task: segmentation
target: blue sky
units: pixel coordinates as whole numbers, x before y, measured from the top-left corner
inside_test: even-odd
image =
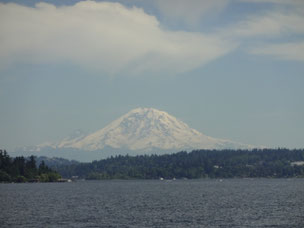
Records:
[[[153,107],[167,112],[186,122],[190,126],[209,136],[229,139],[244,143],[274,147],[304,148],[304,4],[303,0],[216,0],[198,1],[164,0],[146,1],[142,0],[112,1],[29,1],[0,1],[0,147],[10,150],[18,146],[36,145],[48,141],[55,142],[79,128],[92,133],[135,107]]]

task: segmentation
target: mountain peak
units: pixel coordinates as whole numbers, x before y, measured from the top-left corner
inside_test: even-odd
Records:
[[[170,115],[167,112],[161,111],[157,109],[153,108],[140,107],[138,108],[133,109],[126,114],[126,116],[135,114],[142,115],[149,115],[149,117],[163,115]]]
[[[131,113],[139,113],[154,112],[160,112],[162,111],[149,107],[140,107],[133,109],[130,111],[128,112]]]
[[[98,151],[107,148],[123,151],[133,151],[132,154],[140,154],[153,151],[157,153],[168,151],[174,151],[200,149],[247,149],[253,147],[243,144],[237,143],[227,140],[213,138],[205,135],[190,127],[185,123],[164,111],[162,111],[152,108],[144,108],[140,107],[132,110],[127,113],[96,132],[89,134],[84,134],[81,132],[76,132],[75,137],[67,137],[60,142],[49,146],[56,149],[75,149],[83,151]]]
[[[240,148],[242,144],[238,144],[227,140],[217,139],[207,136],[190,127],[186,124],[166,112],[151,108],[144,108],[140,107],[132,110],[126,114],[115,120],[102,129],[95,132],[84,137],[79,137],[69,140],[65,140],[61,143],[57,144],[59,148],[63,147],[74,148],[91,151],[97,150],[101,150],[107,147],[118,149],[136,150],[145,151],[150,151],[154,149],[165,150],[206,149],[230,148],[235,147]]]

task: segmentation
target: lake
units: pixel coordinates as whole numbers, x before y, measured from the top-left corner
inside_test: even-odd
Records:
[[[304,228],[304,179],[230,179],[216,180],[204,179],[202,180],[178,180],[174,181],[146,180],[139,180],[83,181],[68,183],[36,183],[14,184],[0,184],[0,227],[130,227],[245,227],[281,227]]]

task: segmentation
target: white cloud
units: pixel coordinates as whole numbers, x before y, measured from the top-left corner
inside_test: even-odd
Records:
[[[242,2],[257,3],[270,3],[275,4],[292,5],[304,5],[304,4],[303,0],[238,0]]]
[[[248,49],[250,54],[268,55],[274,58],[288,60],[303,61],[304,45],[303,47],[304,39],[303,41],[304,29],[304,1],[287,1],[257,0],[240,0],[245,2],[268,3],[276,3],[278,6],[258,14],[251,15],[242,21],[235,24],[219,30],[220,36],[225,37],[241,44],[240,47],[245,47],[247,51]],[[291,38],[294,40],[299,40],[292,43],[287,41]]]
[[[226,33],[237,38],[250,37],[258,37],[265,38],[265,36],[279,36],[291,34],[304,34],[304,15],[297,14],[293,11],[287,13],[285,12],[270,11],[264,15],[254,15],[249,17],[245,20],[223,30]]]
[[[251,51],[252,54],[263,55],[267,55],[280,59],[287,60],[304,61],[304,40],[303,42],[287,43],[278,44],[272,45],[266,45],[266,46],[253,49]]]
[[[0,68],[20,63],[40,64],[57,63],[70,63],[111,73],[120,73],[127,70],[139,73],[150,72],[158,72],[162,71],[172,73],[187,71],[200,66],[225,54],[234,46],[226,43],[217,37],[204,35],[200,33],[176,32],[161,29],[159,22],[155,17],[147,14],[140,8],[127,8],[118,3],[83,1],[72,6],[56,7],[50,4],[40,3],[33,8],[10,3],[6,4],[0,4]]]
[[[156,0],[155,2],[156,6],[160,11],[163,17],[167,20],[171,22],[181,22],[187,25],[194,26],[198,24],[202,18],[206,15],[211,16],[222,10],[226,7],[230,0],[186,0],[188,1],[182,0]]]

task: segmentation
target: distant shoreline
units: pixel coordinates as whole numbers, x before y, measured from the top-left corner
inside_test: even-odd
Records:
[[[238,178],[285,178],[304,177],[304,149],[292,150],[279,148],[279,149],[230,150],[195,150],[191,152],[181,152],[163,155],[137,155],[139,156],[120,155],[89,163],[82,163],[63,166],[59,166],[55,169],[64,177],[69,179],[72,175],[83,179],[90,180],[123,179],[181,179],[185,178],[190,179],[209,178],[213,179]]]
[[[297,179],[304,179],[303,175],[302,177],[263,177],[243,178],[238,177],[226,178],[204,178],[184,179],[174,179],[176,180],[170,179],[162,179],[164,180],[156,179],[103,179],[97,180],[99,179],[82,180],[80,181],[91,182],[96,181],[100,182],[117,181],[152,181],[169,182],[173,182],[178,181],[176,182],[185,181],[206,180],[214,180],[220,182],[227,180],[255,180],[259,179],[264,180],[275,180],[279,179],[283,180],[284,179],[288,180]],[[79,181],[55,181],[51,182],[0,182],[0,184],[37,184],[62,183],[66,183],[81,182]]]

